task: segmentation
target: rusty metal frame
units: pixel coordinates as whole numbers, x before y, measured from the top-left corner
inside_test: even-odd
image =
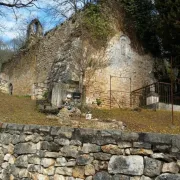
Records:
[[[118,76],[110,75],[110,110],[112,107],[112,92],[115,90],[112,90],[112,78],[128,79],[129,79],[130,83],[129,85],[130,87],[130,92],[122,91],[117,91],[120,92],[129,93],[130,95],[130,108],[131,106],[131,92],[132,86],[131,88],[132,84],[132,80],[131,77],[124,77]]]

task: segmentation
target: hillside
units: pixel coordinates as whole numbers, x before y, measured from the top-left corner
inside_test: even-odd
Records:
[[[98,118],[102,120],[101,122],[107,122],[108,118],[113,119],[115,118],[117,121],[123,121],[126,125],[128,131],[141,132],[153,132],[162,133],[179,134],[180,130],[180,113],[178,112],[175,113],[175,127],[171,127],[171,111],[156,111],[147,110],[137,111],[117,109],[109,110],[101,110],[97,109],[92,111],[93,112],[93,116]],[[43,114],[38,112],[35,105],[35,101],[31,101],[29,97],[25,97],[11,96],[0,93],[0,105],[1,103],[0,112],[0,121],[8,123],[27,124],[35,124],[51,126],[69,126],[87,128],[95,128],[100,129],[107,128],[107,126],[102,127],[102,126],[97,127],[98,122],[91,121],[83,119],[74,119],[71,124],[63,123],[65,124],[59,124],[57,119],[49,119]]]

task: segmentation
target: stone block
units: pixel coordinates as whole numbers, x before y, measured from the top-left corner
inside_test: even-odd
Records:
[[[28,166],[28,156],[26,155],[21,155],[23,156],[18,156],[15,162],[15,166],[21,168],[27,168]]]
[[[73,169],[72,176],[75,178],[80,178],[84,179],[85,175],[85,170],[84,166],[77,166]]]
[[[122,149],[127,148],[128,148],[132,147],[132,143],[130,142],[118,142],[118,147]]]
[[[157,180],[180,180],[180,174],[174,174],[164,173],[166,174],[162,174],[156,178],[154,179]]]
[[[107,161],[105,160],[110,160],[110,159],[112,155],[111,154],[103,153],[99,153],[101,152],[97,153],[94,153],[94,158],[98,160]]]
[[[121,140],[130,142],[137,141],[138,141],[139,137],[139,134],[138,133],[130,132],[122,132],[121,139]]]
[[[85,153],[97,152],[101,151],[101,147],[97,145],[88,143],[87,143],[83,144],[82,150],[84,154]]]
[[[140,148],[151,149],[151,144],[150,143],[140,142],[133,142],[133,147],[136,148]]]
[[[20,143],[15,145],[14,149],[14,153],[19,154],[17,155],[26,154],[32,154],[36,153],[37,149],[37,148],[36,144],[34,144],[30,142],[26,143]]]
[[[140,180],[152,180],[152,178],[148,177],[143,175]]]
[[[130,177],[128,176],[117,174],[118,175],[114,175],[112,178],[112,180],[130,180]]]
[[[139,136],[139,140],[143,142],[146,142],[152,144],[166,144],[171,145],[172,140],[173,136],[174,135],[163,134],[147,133],[140,133]]]
[[[29,164],[40,165],[40,161],[41,161],[39,157],[36,155],[30,155],[32,156],[28,156],[28,162]]]
[[[70,143],[71,142],[67,139],[59,138],[61,139],[54,139],[54,142],[60,145],[65,146],[69,145]]]
[[[158,160],[147,157],[145,157],[144,160],[144,166],[145,164],[144,171],[144,175],[151,177],[157,176],[160,175],[162,168],[162,162]]]
[[[78,165],[82,165],[80,166],[84,165],[91,164],[92,160],[93,162],[93,157],[87,154],[85,154],[78,156],[76,159],[77,166]]]
[[[149,155],[153,154],[153,151],[149,149],[139,149],[131,148],[130,151],[131,154],[134,155]]]
[[[95,173],[95,169],[93,165],[91,164],[89,164],[85,166],[85,175],[88,176],[96,174]]]
[[[42,166],[46,168],[52,166],[56,165],[55,164],[55,160],[50,158],[42,158],[41,163]]]
[[[111,177],[107,172],[103,171],[101,172],[96,173],[93,177],[93,180],[111,180]]]
[[[128,175],[142,175],[143,173],[144,168],[144,164],[143,157],[139,156],[112,156],[109,163],[108,168],[108,172],[112,174],[119,174],[117,173]]]
[[[160,160],[167,162],[172,162],[174,160],[174,156],[162,153],[155,153],[151,155],[152,158]]]
[[[57,158],[56,161],[55,166],[59,166],[62,167],[67,165],[67,160],[63,157],[59,157],[61,158]]]
[[[72,176],[73,169],[72,168],[62,167],[57,167],[55,171],[55,174],[58,174],[68,176]]]
[[[109,145],[101,146],[102,151],[106,153],[117,155],[122,155],[124,152],[124,150],[119,148],[119,146],[110,144]]]
[[[78,150],[76,146],[63,146],[65,147],[61,148],[62,155],[66,157],[70,157],[75,158],[78,156]]]
[[[179,172],[179,168],[177,164],[174,162],[170,162],[172,163],[164,163],[163,165],[162,172],[165,173],[172,173],[177,174]]]

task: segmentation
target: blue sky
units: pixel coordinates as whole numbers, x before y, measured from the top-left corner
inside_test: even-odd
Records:
[[[0,7],[0,14],[2,11],[4,16],[0,16],[0,28],[4,30],[1,32],[0,30],[0,39],[2,39],[6,41],[10,41],[10,40],[19,36],[25,36],[27,28],[27,26],[30,22],[32,20],[35,18],[38,18],[42,24],[44,28],[44,32],[45,32],[51,29],[65,20],[65,17],[59,16],[58,15],[55,19],[47,9],[51,7],[58,6],[65,15],[66,17],[70,17],[73,14],[72,5],[66,4],[60,7],[58,3],[61,3],[65,1],[63,0],[57,0],[57,2],[54,1],[56,0],[37,0],[36,3],[36,7],[35,6],[30,8],[24,9],[19,9],[13,13],[12,9],[1,6]],[[83,6],[82,2],[78,0],[77,6],[78,4],[78,8],[82,8]],[[8,0],[8,1],[12,2],[14,0]],[[6,2],[7,0],[0,0]],[[24,0],[22,1],[26,1],[28,0]],[[37,7],[41,7],[39,8],[35,8]],[[88,1],[89,0],[85,1],[88,2]]]
[[[19,9],[14,14],[12,10],[8,8],[2,7],[0,7],[0,11],[2,11],[3,12],[5,16],[2,16],[0,19],[0,27],[1,25],[3,30],[4,31],[0,32],[0,39],[2,39],[6,41],[8,41],[18,36],[23,34],[24,35],[26,31],[28,23],[33,19],[35,18],[39,18],[39,19],[43,25],[44,29],[44,31],[47,31],[51,29],[61,22],[62,20],[57,21],[57,20],[58,19],[54,20],[51,15],[47,13],[46,6],[47,8],[49,3],[51,4],[53,3],[52,0],[38,0],[37,6],[42,8],[39,9],[35,7],[30,8],[26,9]]]

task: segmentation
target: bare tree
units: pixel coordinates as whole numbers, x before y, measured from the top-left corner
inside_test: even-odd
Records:
[[[80,81],[79,82],[79,86],[80,92],[82,95],[82,106],[84,105],[86,97],[86,88],[90,86],[92,78],[97,70],[102,69],[108,66],[109,64],[109,62],[105,55],[105,51],[104,48],[98,51],[91,46],[87,41],[84,41],[79,39],[79,41],[75,46],[75,47],[73,51],[73,57],[74,57],[73,61],[75,64],[75,70],[76,72],[79,76]]]
[[[89,3],[93,3],[97,1],[98,0],[60,0],[62,1],[57,0],[53,0],[53,3],[49,4],[48,5],[47,12],[51,14],[51,15],[54,19],[58,19],[60,21],[65,18],[65,19],[69,18],[72,14],[75,14],[86,5]]]
[[[18,8],[31,7],[35,5],[35,1],[38,1],[36,0],[13,0],[9,1],[1,0],[0,2],[0,6],[3,6],[11,8]]]

